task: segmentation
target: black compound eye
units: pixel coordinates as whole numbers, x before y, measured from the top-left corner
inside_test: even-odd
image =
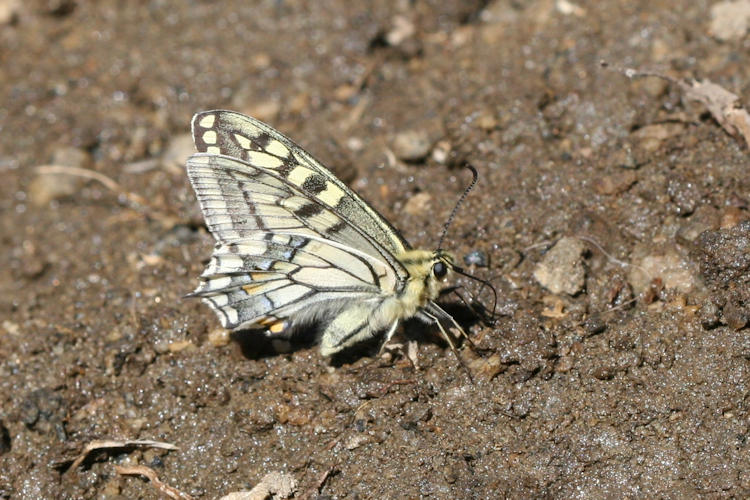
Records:
[[[448,269],[444,262],[438,261],[440,262],[435,263],[433,267],[433,273],[436,278],[441,279],[445,277],[448,271]]]

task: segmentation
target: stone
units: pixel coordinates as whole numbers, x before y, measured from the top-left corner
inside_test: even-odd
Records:
[[[566,293],[573,296],[582,290],[585,282],[585,271],[582,261],[582,257],[585,249],[584,245],[578,238],[566,237],[558,241],[555,245],[544,257],[541,262],[537,265],[533,274],[538,283],[554,294]]]
[[[413,129],[403,131],[397,134],[394,139],[392,145],[394,153],[400,160],[408,162],[417,162],[425,158],[430,152],[432,148],[432,143],[429,134],[426,130]]]

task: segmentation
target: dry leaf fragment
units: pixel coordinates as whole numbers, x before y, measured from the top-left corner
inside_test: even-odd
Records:
[[[280,472],[272,472],[263,477],[260,483],[259,483],[249,491],[241,491],[229,493],[219,500],[264,500],[270,497],[276,500],[290,498],[296,492],[297,486],[297,482],[291,474]]]
[[[705,105],[711,114],[727,133],[736,138],[743,137],[747,146],[750,147],[750,115],[741,102],[738,96],[709,80],[698,81],[678,80],[677,84],[685,93],[686,98],[700,102]]]
[[[737,139],[743,138],[746,146],[750,149],[750,115],[738,96],[709,80],[677,79],[658,72],[642,71],[631,68],[613,68],[629,78],[650,77],[660,78],[678,86],[683,92],[686,99],[699,102],[706,106],[712,116],[726,132]],[[607,63],[602,61],[602,66],[607,67]]]

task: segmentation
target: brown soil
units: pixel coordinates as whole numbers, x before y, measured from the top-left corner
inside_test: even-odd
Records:
[[[676,77],[706,77],[749,100],[749,40],[721,41],[709,36],[709,1],[484,1],[299,2],[242,2],[4,0],[13,13],[0,28],[0,263],[0,478],[0,498],[158,498],[154,485],[141,478],[116,474],[115,465],[147,465],[166,483],[194,497],[212,498],[251,487],[272,471],[289,472],[299,483],[296,498],[530,498],[750,497],[750,225],[748,152],[698,105],[683,101],[680,89],[657,78],[630,80],[599,62],[662,71]],[[477,348],[458,349],[476,379],[473,385],[433,329],[409,323],[396,340],[418,339],[417,370],[400,350],[380,358],[371,350],[331,362],[307,345],[277,354],[264,339],[242,335],[217,348],[218,321],[206,306],[181,297],[194,288],[213,247],[180,160],[166,161],[165,151],[187,132],[193,112],[226,107],[257,116],[295,139],[336,171],[400,229],[413,246],[433,248],[445,219],[471,176],[459,166],[468,159],[480,172],[480,181],[459,212],[446,241],[460,258],[479,249],[490,263],[471,271],[493,282],[500,294],[497,323],[487,327],[456,306]],[[573,294],[551,295],[533,275],[547,252],[565,235],[585,243],[580,259],[586,282]],[[173,443],[179,451],[125,448],[94,453],[77,468],[69,463],[91,440],[149,439]],[[416,131],[435,145],[425,159],[405,163],[392,155],[397,135]],[[38,172],[34,167],[48,164],[88,168],[118,182],[117,192],[94,179]],[[490,304],[488,291],[463,278],[458,282]]]

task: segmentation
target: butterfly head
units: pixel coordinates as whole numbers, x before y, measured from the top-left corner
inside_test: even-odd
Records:
[[[433,278],[439,282],[444,281],[455,267],[453,255],[441,249],[434,252],[433,253],[431,272]]]
[[[422,304],[438,297],[446,281],[455,267],[453,255],[441,249],[436,251],[422,250],[411,250],[401,255],[399,259],[408,272],[410,285],[406,289]]]
[[[433,251],[428,274],[424,282],[426,286],[430,301],[437,298],[445,283],[448,279],[455,268],[454,261],[454,257],[448,252],[441,249]]]

